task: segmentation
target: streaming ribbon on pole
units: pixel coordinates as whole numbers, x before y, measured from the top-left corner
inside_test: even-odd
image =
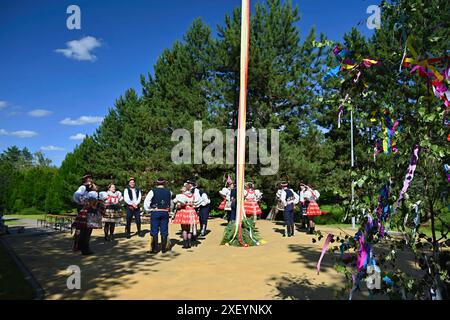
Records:
[[[320,273],[321,263],[324,257],[324,256],[327,251],[329,247],[329,245],[332,241],[334,239],[334,235],[329,233],[325,241],[321,254],[320,258],[317,264],[317,274],[319,275]]]
[[[407,174],[404,181],[402,190],[401,190],[400,194],[396,203],[394,212],[398,207],[401,201],[404,197],[414,177],[415,172],[417,165],[419,157],[420,148],[419,145],[415,145],[412,154],[410,164],[408,168]]]
[[[233,240],[237,237],[241,245],[245,246],[242,239],[242,221],[245,216],[244,205],[244,190],[245,168],[246,133],[246,118],[247,96],[248,71],[250,36],[250,0],[242,0],[241,36],[241,54],[240,77],[240,97],[238,119],[238,130],[237,153],[237,173],[236,177],[237,183],[237,198],[236,221],[236,225]]]

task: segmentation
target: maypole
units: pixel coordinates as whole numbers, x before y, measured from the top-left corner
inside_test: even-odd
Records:
[[[238,235],[240,239],[240,233],[242,226],[242,220],[245,215],[244,208],[244,191],[246,143],[246,120],[247,98],[248,70],[250,35],[250,0],[242,0],[241,33],[241,52],[240,75],[240,94],[238,118],[238,129],[237,152],[237,195],[236,224],[233,239]]]

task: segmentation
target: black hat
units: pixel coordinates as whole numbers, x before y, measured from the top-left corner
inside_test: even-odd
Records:
[[[93,179],[92,174],[86,174],[82,177],[82,181],[84,182],[89,178],[91,178],[92,180],[92,177]]]
[[[280,186],[281,184],[281,187],[288,187],[289,185],[289,183],[285,181],[281,182]]]
[[[195,179],[189,179],[185,182],[188,184],[192,184],[190,185],[196,186],[197,185]]]
[[[160,177],[160,179],[159,177],[156,181],[156,185],[162,185],[166,184],[167,181],[163,178]]]

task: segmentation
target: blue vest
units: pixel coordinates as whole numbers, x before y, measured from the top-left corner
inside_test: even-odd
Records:
[[[170,208],[171,198],[171,193],[169,189],[163,188],[156,188],[151,191],[153,191],[153,195],[150,206],[153,209],[168,209]]]
[[[285,190],[286,194],[286,202],[292,201],[296,198],[294,198],[294,194],[292,190],[291,189],[287,189]],[[292,203],[290,204],[288,204],[285,208],[285,210],[293,210],[294,208],[294,204]]]

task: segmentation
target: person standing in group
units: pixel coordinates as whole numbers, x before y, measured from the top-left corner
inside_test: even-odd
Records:
[[[183,241],[183,248],[188,249],[192,247],[194,241],[195,246],[195,238],[197,229],[196,225],[199,224],[199,219],[195,209],[195,196],[192,192],[191,185],[186,182],[180,191],[181,193],[177,195],[174,201],[176,205],[177,209],[174,220],[171,222],[174,224],[179,224],[181,225]]]
[[[86,216],[87,212],[84,212],[84,218],[80,217],[80,213],[87,204],[88,197],[90,192],[91,192],[97,189],[93,181],[93,178],[91,174],[87,174],[82,177],[82,184],[74,193],[72,198],[76,205],[78,214],[77,218],[83,220]],[[78,225],[81,227],[77,228],[75,227],[75,231],[73,239],[73,251],[77,251],[82,250],[82,253],[87,254],[91,254],[90,250],[85,248],[85,244],[89,242],[89,239],[93,229],[89,230],[85,229],[82,225],[82,223],[72,225],[74,226]]]
[[[108,191],[102,192],[100,196],[104,199],[105,211],[102,220],[104,224],[104,229],[105,241],[114,241],[114,234],[116,223],[119,223],[121,221],[123,214],[122,208],[120,203],[123,199],[122,193],[116,189],[115,185],[111,183],[108,187]]]
[[[309,224],[307,233],[310,234],[314,234],[315,228],[315,224],[314,217],[319,216],[323,214],[318,205],[316,201],[320,198],[320,193],[312,187],[306,187],[305,196],[308,201],[309,199],[309,204],[307,210],[307,216]]]
[[[137,228],[137,234],[142,238],[141,227],[141,212],[140,205],[142,197],[142,193],[140,189],[136,187],[136,182],[134,177],[131,177],[128,181],[128,185],[124,192],[124,200],[127,206],[126,213],[126,236],[128,239],[131,238],[131,224],[133,217],[134,217]]]
[[[282,189],[280,197],[281,202],[284,208],[284,219],[286,226],[287,231],[286,234],[288,238],[294,236],[295,223],[294,222],[294,213],[295,205],[299,204],[300,199],[299,195],[289,188],[288,182],[283,182],[281,185]]]
[[[219,192],[223,199],[219,207],[219,210],[224,210],[227,220],[230,221],[231,211],[231,190],[234,189],[234,183],[232,182],[227,182],[227,186],[223,188]]]
[[[230,192],[230,200],[231,204],[230,207],[231,209],[229,217],[228,222],[232,221],[236,221],[237,209],[237,187],[235,184],[234,187]],[[244,192],[245,194],[245,191]]]
[[[205,236],[206,234],[207,225],[209,217],[210,205],[210,199],[207,193],[203,190],[199,189],[197,183],[193,180],[189,180],[186,182],[192,194],[194,194],[194,204],[197,214],[199,218],[201,231],[200,232],[201,236]]]
[[[172,192],[166,187],[166,180],[163,178],[159,178],[156,182],[156,188],[152,189],[147,195],[144,201],[144,210],[151,213],[151,232],[150,230],[151,238],[151,253],[154,254],[158,252],[158,234],[161,233],[161,252],[165,253],[170,249],[168,245],[169,226],[169,213],[173,204],[172,199]]]
[[[92,182],[92,177],[90,176],[90,183],[86,183],[85,188],[80,188],[74,193],[73,198],[79,208],[77,216],[71,227],[75,229],[73,251],[81,251],[82,255],[90,255],[94,253],[90,250],[90,246],[89,244],[92,232],[92,228],[88,224],[88,218],[89,214],[97,214],[98,206],[98,193],[95,191],[90,191],[90,189],[95,189],[95,186]]]
[[[253,183],[247,183],[246,186],[244,194],[245,201],[244,202],[244,206],[245,212],[247,216],[252,216],[256,222],[258,216],[262,215],[262,211],[260,208],[258,203],[261,199],[262,198],[262,194],[259,190],[255,190],[254,187]]]
[[[308,226],[307,207],[307,203],[306,202],[307,200],[305,196],[307,188],[307,186],[302,183],[300,183],[299,195],[300,197],[300,206],[301,222],[302,228],[303,230],[307,230]]]

